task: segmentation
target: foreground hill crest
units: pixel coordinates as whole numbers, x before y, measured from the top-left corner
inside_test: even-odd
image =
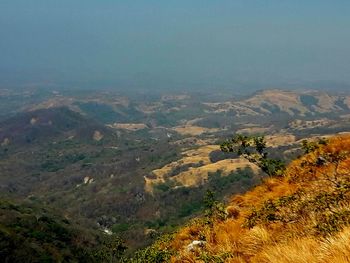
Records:
[[[170,243],[157,243],[156,248],[168,251],[171,256],[171,262],[314,262],[348,262],[350,255],[350,250],[348,245],[350,241],[350,176],[349,172],[350,164],[350,136],[345,136],[331,138],[326,145],[319,145],[310,149],[312,152],[291,163],[282,177],[266,179],[263,184],[244,194],[234,196],[226,209],[225,216],[217,216],[195,220],[176,234]],[[195,248],[187,249],[195,241],[203,241]]]

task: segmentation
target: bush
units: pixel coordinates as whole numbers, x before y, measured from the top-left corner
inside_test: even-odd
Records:
[[[317,233],[323,236],[327,236],[340,231],[346,226],[350,225],[350,211],[348,210],[341,210],[341,211],[333,213],[325,214],[321,214],[315,227]]]
[[[130,228],[130,225],[126,223],[121,223],[119,224],[114,224],[111,229],[113,233],[118,233],[126,231]]]
[[[257,165],[266,173],[270,176],[281,176],[285,170],[285,165],[283,161],[269,158],[267,158],[268,153],[266,151],[266,142],[263,136],[249,136],[238,134],[236,134],[233,138],[222,143],[220,147],[223,152],[235,152],[239,155],[245,157],[249,161]]]
[[[136,263],[158,263],[169,262],[170,258],[174,253],[174,252],[168,249],[169,244],[172,239],[172,235],[164,235],[156,241],[153,245],[137,251],[132,258],[128,259],[124,259],[126,260],[123,262]]]
[[[128,261],[128,262],[133,263],[146,263],[144,262],[151,263],[159,263],[168,262],[171,256],[170,252],[166,250],[162,250],[152,247],[147,247],[146,249],[140,250],[135,253],[134,257],[129,260]]]

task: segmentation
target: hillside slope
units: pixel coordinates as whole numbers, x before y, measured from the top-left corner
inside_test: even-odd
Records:
[[[63,217],[61,213],[53,209],[31,201],[17,201],[0,198],[0,255],[2,262],[98,262],[115,261],[124,250],[125,248],[121,240],[117,236],[104,234],[95,227],[90,225],[80,221],[71,218],[66,213]]]
[[[350,136],[343,136],[330,139],[327,144],[321,146],[312,152],[291,163],[282,177],[266,179],[263,184],[244,194],[234,196],[229,205],[224,209],[218,205],[214,206],[210,216],[194,220],[174,235],[171,242],[158,242],[152,249],[166,251],[169,255],[162,257],[173,262],[306,262],[350,262],[350,172]]]
[[[105,133],[109,135],[113,132],[97,121],[86,118],[80,114],[64,107],[58,108],[42,109],[34,111],[20,113],[4,121],[0,122],[0,142],[2,146],[7,146],[12,145],[26,147],[30,144],[38,145],[40,143],[56,139],[59,137],[71,138],[76,137],[89,140],[98,140],[99,138],[93,134],[98,132],[102,137]]]
[[[264,116],[273,114],[277,114],[287,116],[291,116],[308,117],[320,114],[331,114],[349,112],[349,96],[343,95],[331,95],[327,93],[318,91],[297,91],[299,92],[274,89],[257,92],[248,98],[235,101],[229,101],[218,103],[204,103],[211,111],[220,112],[233,112],[237,117],[252,116]]]
[[[201,214],[204,207],[202,197],[208,189],[215,191],[217,199],[227,201],[232,194],[243,193],[260,182],[261,171],[246,160],[235,155],[226,155],[220,151],[218,143],[234,133],[255,134],[267,134],[266,141],[270,157],[282,159],[287,163],[300,153],[300,144],[303,139],[319,138],[350,130],[350,105],[349,94],[332,94],[315,91],[296,91],[274,90],[257,92],[248,97],[232,98],[233,94],[204,93],[133,96],[126,98],[115,92],[95,91],[5,91],[0,92],[0,192],[12,198],[26,198],[39,201],[79,217],[85,217],[121,236],[131,250],[151,244],[157,236],[170,232],[190,219]]]

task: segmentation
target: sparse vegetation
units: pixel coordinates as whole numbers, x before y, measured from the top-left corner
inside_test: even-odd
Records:
[[[1,97],[0,162],[0,180],[1,192],[12,198],[27,199],[54,207],[73,218],[84,218],[95,227],[121,235],[128,245],[127,254],[150,243],[163,234],[171,232],[195,216],[204,216],[199,220],[194,220],[189,227],[189,234],[173,240],[176,249],[165,256],[157,251],[157,247],[166,248],[165,244],[155,246],[148,252],[168,261],[170,255],[181,262],[181,256],[176,253],[185,249],[190,242],[206,240],[206,244],[196,249],[195,256],[187,251],[185,259],[209,262],[229,262],[239,258],[249,261],[253,256],[249,252],[262,244],[271,247],[278,231],[270,232],[274,228],[284,231],[279,225],[295,227],[303,233],[312,233],[311,242],[318,243],[318,238],[337,239],[336,235],[347,236],[343,229],[348,225],[347,182],[339,179],[347,177],[342,165],[347,162],[347,151],[328,151],[332,141],[319,141],[313,138],[304,142],[301,149],[297,143],[312,133],[324,136],[349,129],[347,98],[312,93],[312,97],[303,97],[298,93],[274,90],[261,92],[240,101],[225,101],[225,95],[218,102],[213,94],[202,95],[168,98],[163,100],[158,96],[137,99],[123,97],[118,94],[67,91],[59,96],[33,91],[34,95],[18,92],[19,95]],[[63,221],[52,223],[39,221],[46,226],[26,234],[26,239],[55,244],[55,239],[61,239],[69,243],[70,229]],[[263,133],[270,136],[241,135],[228,142],[230,155],[221,151],[215,141],[227,137],[231,131],[250,134]],[[109,259],[119,260],[120,255],[101,247],[105,242],[98,237],[91,239],[96,250],[82,253],[91,256],[100,249]],[[295,172],[291,173],[291,167],[284,171],[284,164],[281,160],[288,162],[303,152],[307,153],[294,168]],[[215,192],[215,204],[209,210],[201,200],[208,190]],[[153,185],[153,192],[145,191],[145,179],[156,178],[153,171],[158,171],[159,181]],[[251,194],[250,201],[242,195],[262,180],[265,184],[256,188],[261,194]],[[313,190],[300,191],[309,184],[313,184]],[[305,228],[298,228],[299,220],[304,220]],[[287,236],[300,234],[288,229]],[[101,139],[97,141],[93,139],[95,133],[100,134]],[[235,197],[233,202],[229,201],[232,194],[243,194]],[[310,218],[303,216],[314,207]],[[330,166],[339,172],[327,173]],[[244,237],[244,241],[236,240],[235,235]],[[41,261],[49,260],[50,255],[45,255]],[[139,127],[143,129],[125,129],[125,127]],[[224,244],[220,248],[211,241]],[[85,228],[87,223],[83,221],[80,227]],[[261,170],[271,177],[267,179]],[[242,247],[234,251],[231,247]],[[336,107],[340,109],[336,112],[332,111]]]
[[[108,262],[116,262],[122,255],[126,248],[121,239],[114,235],[108,237],[98,230],[91,227],[88,229],[81,227],[77,222],[62,217],[55,211],[32,202],[21,203],[0,199],[0,255],[3,262]]]
[[[350,251],[344,247],[350,242],[349,236],[350,214],[350,182],[349,165],[350,155],[348,150],[350,146],[350,137],[331,138],[326,145],[322,143],[316,149],[290,164],[284,172],[283,177],[272,177],[264,180],[263,184],[245,194],[232,197],[229,207],[222,209],[227,214],[233,214],[233,216],[221,217],[212,212],[210,225],[206,220],[194,220],[186,227],[177,232],[168,248],[178,252],[172,255],[171,262],[293,262],[338,262],[350,256]],[[205,240],[205,246],[189,251],[185,248],[194,240]],[[212,192],[207,193],[206,202],[208,209],[213,209],[217,204]],[[339,249],[336,254],[332,252],[336,245]],[[325,161],[319,163],[320,158]]]
[[[285,165],[283,161],[275,159],[268,158],[268,153],[266,150],[266,142],[263,136],[249,136],[240,134],[236,134],[231,140],[226,141],[220,145],[221,150],[225,152],[236,152],[240,156],[242,156],[251,162],[258,165],[264,172],[270,176],[278,176],[282,175],[285,169]]]
[[[325,145],[327,144],[327,140],[323,139],[318,139],[317,141],[313,141],[303,140],[302,143],[302,149],[304,152],[304,154],[310,153],[318,149],[320,146]]]

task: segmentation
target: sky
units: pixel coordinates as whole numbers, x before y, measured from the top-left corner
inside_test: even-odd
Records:
[[[102,87],[107,86],[123,89],[134,88],[189,89],[204,89],[227,88],[238,89],[249,85],[261,88],[266,87],[307,85],[313,83],[345,84],[350,82],[350,0],[157,0],[0,0],[0,85],[23,85],[33,83],[55,83],[61,85]]]

